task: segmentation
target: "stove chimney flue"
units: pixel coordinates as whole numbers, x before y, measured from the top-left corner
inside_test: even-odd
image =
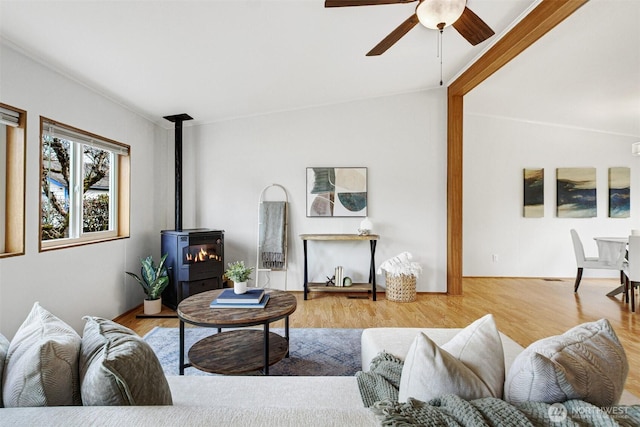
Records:
[[[164,119],[175,123],[175,231],[182,231],[182,125],[183,121],[192,120],[193,118],[185,113],[168,116],[164,116]]]

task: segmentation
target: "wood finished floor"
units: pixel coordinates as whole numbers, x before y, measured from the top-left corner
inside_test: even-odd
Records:
[[[487,313],[492,313],[500,330],[525,347],[537,340],[552,335],[559,334],[580,323],[606,318],[610,321],[626,351],[630,367],[626,388],[634,394],[640,397],[640,324],[638,320],[640,312],[632,313],[628,305],[622,302],[620,296],[613,298],[607,297],[606,293],[618,286],[615,279],[584,279],[577,294],[573,293],[573,279],[465,278],[463,282],[464,296],[420,293],[416,301],[411,303],[398,303],[385,300],[384,293],[377,293],[378,301],[374,302],[370,299],[347,298],[346,294],[324,293],[314,293],[304,302],[302,292],[294,292],[298,301],[297,310],[290,316],[290,326],[294,328],[357,328],[380,327],[463,327]],[[177,318],[147,319],[135,318],[141,311],[141,307],[122,315],[115,320],[132,329],[142,336],[156,326],[178,327]],[[283,327],[283,322],[275,322],[272,327]]]

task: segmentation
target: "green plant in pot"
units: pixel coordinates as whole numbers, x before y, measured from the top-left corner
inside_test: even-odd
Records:
[[[253,272],[254,268],[245,266],[244,261],[236,261],[236,262],[228,264],[229,268],[225,272],[226,277],[234,282],[234,293],[239,294],[246,293],[247,289],[247,282],[250,278],[251,273]]]
[[[162,293],[169,283],[169,278],[167,273],[167,269],[165,265],[167,254],[164,254],[156,267],[152,256],[141,259],[141,277],[134,273],[126,272],[129,276],[134,278],[141,286],[147,296],[144,301],[144,314],[155,314],[160,312],[162,307],[161,296]]]

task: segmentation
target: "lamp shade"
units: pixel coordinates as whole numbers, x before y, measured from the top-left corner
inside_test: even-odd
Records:
[[[640,142],[634,142],[636,143],[632,143],[632,155],[635,156],[640,156]]]
[[[428,28],[435,29],[440,29],[452,25],[462,14],[466,5],[466,0],[424,0],[416,7],[416,14],[421,24]]]

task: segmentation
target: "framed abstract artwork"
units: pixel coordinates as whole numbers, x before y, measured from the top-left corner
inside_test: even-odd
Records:
[[[523,216],[526,218],[539,218],[544,217],[544,168],[538,168],[534,169],[524,168],[523,173],[524,188],[523,195]]]
[[[626,167],[613,167],[609,169],[608,181],[609,185],[609,218],[630,218],[630,168]]]
[[[367,167],[309,167],[306,171],[306,208],[308,217],[367,217]]]
[[[557,181],[557,217],[574,218],[593,218],[597,216],[596,183],[596,168],[558,168],[556,177]]]

